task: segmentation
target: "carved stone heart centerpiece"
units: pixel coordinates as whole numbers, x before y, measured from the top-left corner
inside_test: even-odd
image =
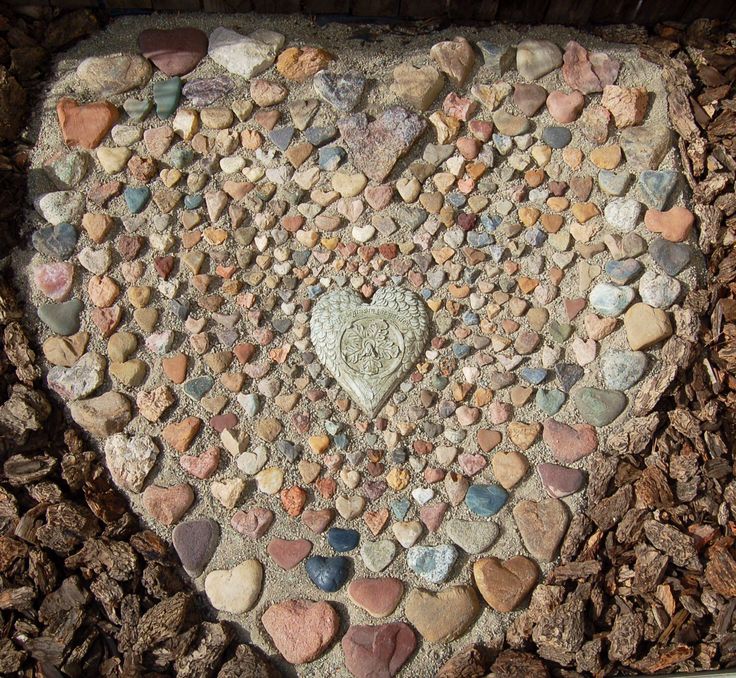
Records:
[[[339,290],[323,296],[315,306],[311,321],[311,339],[320,360],[360,408],[368,415],[375,416],[418,360],[427,341],[429,332],[429,320],[424,302],[415,293],[398,288],[381,288],[374,295],[370,304],[365,304],[359,294],[351,290]]]

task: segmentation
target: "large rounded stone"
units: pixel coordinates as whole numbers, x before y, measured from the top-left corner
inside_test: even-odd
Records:
[[[432,643],[448,642],[462,636],[475,620],[480,611],[480,604],[474,588],[467,585],[449,587],[436,593],[420,589],[413,589],[406,598],[405,612],[406,618],[419,632],[425,641]]]
[[[152,69],[148,60],[138,55],[130,54],[114,54],[109,55],[90,57],[83,60],[77,68],[76,75],[93,93],[105,96],[120,94],[133,89],[143,87],[150,79],[152,75]]]

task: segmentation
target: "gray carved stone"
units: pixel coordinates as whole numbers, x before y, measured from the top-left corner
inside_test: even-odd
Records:
[[[376,291],[370,304],[366,304],[357,292],[345,288],[322,296],[314,307],[310,323],[311,339],[319,359],[358,406],[369,416],[376,416],[390,396],[419,360],[429,336],[429,320],[426,307],[422,299],[410,291],[394,287],[385,287]]]

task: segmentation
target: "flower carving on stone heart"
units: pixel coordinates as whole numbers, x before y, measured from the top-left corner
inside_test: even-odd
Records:
[[[398,357],[401,351],[399,345],[391,338],[389,325],[385,320],[373,318],[363,318],[355,321],[345,332],[342,342],[342,350],[344,358],[350,367],[359,372],[368,375],[375,375],[382,371],[388,363]]]

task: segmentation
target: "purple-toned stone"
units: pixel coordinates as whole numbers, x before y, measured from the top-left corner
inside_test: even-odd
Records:
[[[212,519],[206,518],[184,522],[176,526],[172,533],[172,541],[175,549],[184,568],[190,576],[197,577],[202,573],[211,559],[219,543],[220,537],[220,530],[218,524]]]
[[[578,492],[583,486],[585,479],[584,473],[580,470],[550,463],[542,463],[537,466],[538,473],[544,488],[551,498],[561,498]]]
[[[357,113],[338,122],[338,128],[350,152],[352,162],[357,169],[376,182],[382,182],[390,173],[399,158],[405,154],[426,129],[426,121],[418,115],[402,107],[393,107],[383,112],[375,121],[369,122],[365,113]]]

